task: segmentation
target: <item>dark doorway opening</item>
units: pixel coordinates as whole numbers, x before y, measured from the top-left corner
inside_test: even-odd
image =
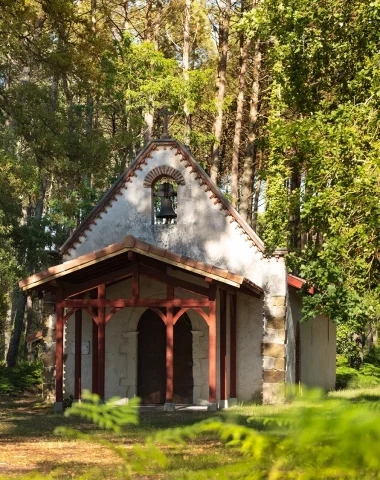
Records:
[[[147,309],[141,317],[138,324],[138,378],[137,393],[143,404],[161,404],[165,402],[166,386],[166,325],[154,311]],[[192,332],[191,321],[185,313],[178,320],[174,326],[174,350],[173,354],[174,368],[173,402],[179,404],[193,404],[193,384]]]
[[[174,326],[174,383],[173,402],[180,404],[193,404],[193,367],[192,344],[192,328],[190,318],[184,313],[178,320]]]
[[[137,394],[141,399],[142,403],[148,404],[161,403],[165,403],[166,377],[166,326],[160,317],[154,311],[147,309],[141,317],[138,324],[138,379]]]

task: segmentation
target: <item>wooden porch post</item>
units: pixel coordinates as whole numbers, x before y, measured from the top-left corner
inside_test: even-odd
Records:
[[[236,399],[236,339],[237,341],[236,334],[236,295],[230,293],[230,398]]]
[[[96,322],[92,319],[92,393],[98,394],[98,338],[98,326]],[[95,314],[98,315],[97,309],[93,309]]]
[[[174,375],[173,356],[174,338],[173,315],[173,308],[168,306],[166,317],[166,380],[166,403],[173,403],[173,385]]]
[[[55,411],[63,411],[63,314],[62,299],[62,295],[60,291],[57,292],[56,307],[56,373],[56,398]]]
[[[81,396],[81,369],[82,351],[81,353],[82,347],[82,310],[80,309],[75,312],[75,375],[74,398],[76,400],[80,400]]]
[[[166,385],[165,406],[165,410],[174,410],[173,398],[174,368],[173,362],[174,340],[173,312],[173,308],[171,305],[166,308]],[[172,285],[167,285],[167,299],[174,299],[174,289]]]
[[[105,307],[98,307],[98,343],[97,341],[98,348],[98,393],[100,398],[104,399],[105,389],[105,324]],[[98,286],[98,300],[105,300],[105,284]]]
[[[227,296],[225,290],[219,290],[220,312],[220,397],[220,401],[226,403],[227,397],[227,320],[226,316],[227,312],[226,305]],[[222,406],[227,406],[226,404]]]
[[[209,401],[212,407],[216,406],[216,366],[217,362],[216,339],[216,288],[214,285],[210,285],[209,308]]]

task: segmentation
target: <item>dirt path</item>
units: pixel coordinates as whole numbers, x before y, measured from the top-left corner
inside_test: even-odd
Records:
[[[0,397],[0,475],[16,476],[34,471],[38,471],[46,474],[58,469],[62,471],[57,478],[72,478],[93,468],[100,468],[109,473],[108,478],[112,478],[112,474],[120,463],[120,459],[106,448],[96,444],[83,441],[65,440],[53,434],[55,427],[63,423],[73,423],[59,415],[53,414],[51,407],[45,407],[37,402],[41,400],[32,396],[20,398]]]

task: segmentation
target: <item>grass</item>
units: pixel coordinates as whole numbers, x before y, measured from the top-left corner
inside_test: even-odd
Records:
[[[265,406],[254,404],[241,404],[226,410],[213,413],[201,412],[141,412],[139,426],[131,425],[118,434],[101,431],[91,424],[75,417],[66,417],[53,413],[51,405],[44,405],[37,397],[18,397],[0,396],[0,479],[18,478],[28,473],[37,471],[45,475],[53,472],[56,479],[70,479],[91,471],[90,479],[103,478],[111,479],[116,478],[121,460],[107,448],[95,443],[58,436],[53,433],[57,426],[68,426],[125,446],[127,453],[131,450],[134,443],[143,444],[147,437],[162,429],[170,429],[179,426],[190,425],[213,416],[221,416],[244,426],[250,418],[250,425],[256,429],[268,431],[273,435],[287,436],[287,427],[274,423],[265,423],[263,419],[279,416],[298,407],[291,404],[271,406]],[[183,445],[161,447],[168,459],[168,464],[165,470],[154,464],[148,466],[148,470],[141,479],[173,479],[182,478],[189,472],[200,472],[217,467],[226,468],[241,461],[243,457],[236,449],[226,447],[214,434],[207,433]],[[329,393],[329,398],[340,398],[354,402],[376,402],[380,400],[380,387],[368,389],[343,390]]]

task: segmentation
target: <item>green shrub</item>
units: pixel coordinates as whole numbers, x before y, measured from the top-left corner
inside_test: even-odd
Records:
[[[336,376],[336,389],[357,388],[363,388],[380,385],[380,367],[364,362],[359,370],[350,367],[346,365],[341,361],[337,363]]]
[[[42,364],[39,360],[31,363],[25,362],[20,363],[13,368],[7,368],[4,364],[0,364],[0,393],[4,394],[24,392],[28,390],[36,390],[42,383]]]
[[[365,355],[364,360],[365,363],[375,365],[379,367],[380,367],[380,347],[372,346],[368,353]]]
[[[308,480],[317,479],[334,479],[379,478],[380,466],[380,410],[376,404],[365,401],[354,403],[344,400],[327,400],[318,392],[309,392],[296,402],[293,408],[284,410],[276,416],[264,420],[264,425],[273,425],[276,429],[257,430],[250,425],[250,420],[244,425],[225,422],[220,418],[214,417],[194,425],[176,428],[158,432],[148,439],[143,447],[135,444],[129,452],[122,446],[116,446],[103,439],[64,428],[57,429],[57,433],[68,435],[97,442],[110,448],[124,459],[125,466],[119,478],[130,478],[145,471],[154,461],[161,470],[167,468],[164,453],[156,446],[167,444],[173,447],[203,435],[217,437],[229,448],[238,449],[243,456],[232,464],[205,470],[187,471],[179,478],[194,479],[298,479]],[[75,414],[92,420],[99,425],[118,432],[123,425],[138,422],[138,401],[134,400],[131,404],[118,407],[112,401],[102,404],[97,396],[86,394],[87,403],[77,404],[65,414]]]

